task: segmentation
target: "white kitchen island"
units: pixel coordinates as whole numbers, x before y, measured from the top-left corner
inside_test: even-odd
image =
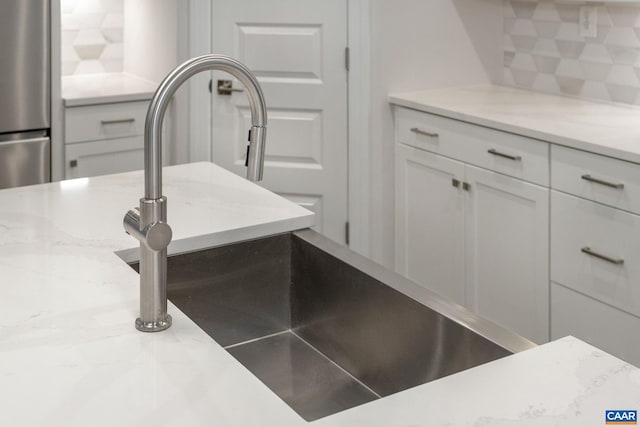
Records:
[[[0,191],[0,426],[301,426],[307,423],[182,313],[169,303],[174,322],[170,330],[153,334],[140,333],[133,327],[138,311],[138,276],[116,253],[129,258],[137,242],[122,230],[122,217],[142,196],[143,178],[141,171]],[[567,338],[384,398],[310,423],[319,426],[571,426],[604,425],[605,409],[640,409],[640,370],[575,339]],[[209,163],[199,163],[165,168],[164,187],[168,202],[168,221],[174,232],[173,253],[304,228],[313,225],[313,214]]]

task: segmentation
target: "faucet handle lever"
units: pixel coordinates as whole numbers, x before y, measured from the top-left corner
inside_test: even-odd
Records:
[[[172,231],[169,225],[163,221],[156,221],[141,229],[140,226],[140,213],[139,209],[135,208],[126,212],[123,222],[124,227],[126,232],[131,235],[146,246],[153,251],[160,251],[166,248],[172,239]]]
[[[126,233],[132,236],[140,241],[143,237],[140,230],[140,211],[137,207],[128,211],[125,215],[123,219],[123,225]]]
[[[172,229],[166,222],[158,221],[149,225],[142,231],[145,236],[144,244],[153,251],[160,251],[166,249],[172,238]]]

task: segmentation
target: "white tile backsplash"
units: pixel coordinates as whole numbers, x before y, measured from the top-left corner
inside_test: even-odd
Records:
[[[123,72],[123,51],[122,47],[124,19],[123,14],[123,0],[61,0],[62,54],[62,76],[68,75],[89,74],[107,72]]]
[[[535,10],[532,19],[537,22],[560,22],[561,20],[560,16],[557,9],[553,4],[547,3],[542,3],[535,8]]]
[[[616,4],[595,5],[597,18],[597,37],[585,37],[580,34],[579,20],[581,3],[570,4],[548,0],[504,0],[504,84],[550,93],[563,94],[640,105],[640,7]]]
[[[555,57],[542,55],[538,55],[534,54],[533,57],[534,63],[535,61],[537,71],[541,74],[547,74],[551,76],[556,73],[561,59]]]
[[[526,1],[512,0],[510,3],[514,13],[517,18],[526,19],[532,19],[535,13],[537,6],[536,2]]]

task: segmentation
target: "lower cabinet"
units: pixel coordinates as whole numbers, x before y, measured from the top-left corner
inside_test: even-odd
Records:
[[[416,282],[537,343],[572,335],[640,367],[640,235],[640,164],[608,157],[396,106],[396,270]]]
[[[567,335],[573,335],[633,364],[640,365],[640,315],[640,215],[618,209],[558,191],[552,189],[551,202],[551,306],[552,337],[557,338]],[[620,189],[620,199],[625,198],[624,189]]]
[[[398,143],[396,161],[396,268],[401,274],[495,322],[537,343],[547,342],[549,338],[549,267],[548,262],[549,192],[547,188]]]
[[[537,343],[543,343],[549,341],[549,189],[480,168],[467,165],[465,171],[465,182],[469,184],[465,200],[465,210],[467,298],[466,305],[476,313]]]
[[[465,305],[464,230],[465,217],[464,204],[464,195],[459,186],[464,177],[464,163],[456,161],[409,146],[398,144],[396,162],[396,270],[407,277],[452,300],[461,305]]]
[[[551,287],[551,315],[552,319],[551,338],[555,339],[570,335],[574,336],[630,363],[640,367],[640,318],[636,317],[607,304],[552,282]]]
[[[144,167],[143,155],[144,135],[144,124],[149,100],[141,101],[105,103],[92,105],[65,107],[65,179],[94,176],[138,170]],[[165,120],[164,135],[167,135],[168,120]]]
[[[120,138],[112,140],[85,142],[66,145],[65,150],[66,165],[65,172],[66,179],[95,176],[137,170],[143,168],[144,142],[142,137],[132,137],[130,138]]]

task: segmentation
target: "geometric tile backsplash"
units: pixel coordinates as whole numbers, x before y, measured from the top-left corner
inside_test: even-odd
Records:
[[[549,0],[504,0],[504,84],[543,92],[640,105],[640,7],[616,4],[595,6],[597,18],[596,37],[584,37],[580,35],[579,21],[581,4],[560,3]]]
[[[123,7],[123,0],[61,0],[61,49],[62,75],[87,74],[109,72],[121,72],[123,68],[123,30],[124,26]]]
[[[596,3],[597,29],[595,38],[580,36],[579,21],[581,3],[564,3],[551,0],[504,0],[504,64],[503,84],[543,92],[640,105],[640,6]],[[62,75],[119,72],[123,71],[123,31],[124,27],[123,0],[61,0],[62,52]]]

